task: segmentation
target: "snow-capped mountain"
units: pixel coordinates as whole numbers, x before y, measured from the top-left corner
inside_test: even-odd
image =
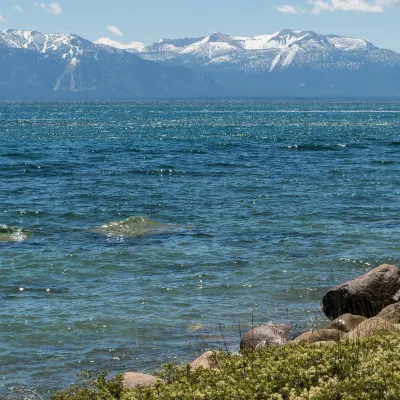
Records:
[[[0,98],[18,97],[17,89],[30,96],[81,98],[122,98],[225,97],[359,97],[400,96],[400,54],[389,50],[381,49],[364,40],[334,35],[323,35],[310,31],[295,31],[287,29],[276,33],[249,37],[232,36],[218,32],[203,37],[175,39],[162,39],[150,45],[135,42],[124,44],[102,37],[95,43],[72,34],[50,34],[20,30],[0,30]]]
[[[400,63],[400,55],[392,51],[379,49],[365,40],[333,35],[323,35],[310,31],[300,31],[284,30],[273,34],[250,37],[236,37],[217,32],[202,38],[189,39],[191,38],[173,40],[169,39],[162,39],[151,45],[135,50],[139,51],[141,58],[172,64],[193,64],[208,68],[240,69],[246,71],[267,71],[281,70],[294,65],[299,66],[303,65],[315,69],[357,69],[366,59],[388,65]]]
[[[378,48],[371,43],[362,39],[352,38],[335,35],[322,35],[312,31],[296,31],[286,29],[275,33],[251,37],[238,37],[216,32],[204,37],[177,39],[162,39],[155,43],[134,50],[141,58],[169,65],[186,65],[228,87],[233,87],[239,94],[253,96],[282,96],[313,95],[323,96],[338,95],[398,95],[400,72],[400,54],[392,51]]]
[[[6,30],[0,32],[0,99],[19,98],[125,98],[153,98],[204,96],[211,95],[217,89],[214,82],[187,68],[167,66],[140,58],[130,52],[104,45],[93,43],[76,35],[68,34],[51,34],[22,30]]]
[[[48,34],[34,31],[20,30],[5,30],[0,32],[0,47],[18,48],[21,49],[34,50],[44,54],[55,54],[59,55],[63,58],[72,58],[81,55],[85,52],[90,51],[95,51],[96,47],[93,43],[76,35],[68,34],[61,34],[57,33],[53,34]]]
[[[301,31],[283,30],[273,34],[263,35],[252,37],[240,37],[230,36],[219,32],[215,32],[205,37],[191,39],[189,38],[173,40],[169,39],[161,39],[157,42],[151,45],[143,47],[142,51],[146,52],[159,51],[181,53],[191,53],[211,57],[215,54],[237,51],[250,50],[285,49],[299,45],[303,45],[315,47],[333,47],[345,50],[361,50],[373,45],[364,40],[344,37],[333,35],[324,36],[311,31]]]

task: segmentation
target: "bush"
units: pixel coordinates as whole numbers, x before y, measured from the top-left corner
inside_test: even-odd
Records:
[[[89,373],[82,374],[80,375],[82,382],[66,390],[57,393],[51,398],[55,400],[120,400],[124,392],[122,375],[117,375],[109,380],[107,377],[107,373],[105,372],[96,377]]]
[[[58,393],[53,400],[153,400],[157,399],[168,400],[199,400],[268,399],[303,400],[308,399],[319,400],[400,399],[400,337],[395,335],[380,337],[375,337],[357,341],[342,341],[335,345],[312,345],[306,344],[269,347],[255,351],[232,355],[220,352],[215,354],[214,361],[215,369],[191,371],[188,366],[165,365],[160,375],[163,380],[152,387],[133,390],[123,389],[121,378],[106,379],[104,374],[92,388],[71,389],[67,392]]]

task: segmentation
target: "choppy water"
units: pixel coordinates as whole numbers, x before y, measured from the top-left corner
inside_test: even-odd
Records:
[[[249,329],[253,312],[255,322],[285,322],[302,326],[318,315],[317,305],[326,289],[335,282],[352,278],[384,262],[399,264],[400,181],[399,166],[400,134],[400,103],[245,102],[83,103],[0,103],[0,392],[25,385],[43,393],[72,384],[79,370],[96,369],[123,372],[128,369],[151,370],[168,361],[187,361],[208,348],[223,346],[222,335],[231,349],[238,345],[241,330]]]

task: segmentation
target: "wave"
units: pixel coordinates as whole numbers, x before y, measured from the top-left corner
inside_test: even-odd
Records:
[[[50,286],[44,286],[32,284],[24,285],[26,284],[20,284],[16,285],[12,285],[0,286],[2,292],[8,296],[18,294],[27,294],[27,293],[35,295],[64,294],[70,293],[70,289],[66,287],[59,287],[48,285]]]
[[[372,159],[371,164],[376,165],[390,165],[395,164],[398,162],[391,160],[373,160]]]
[[[248,165],[240,164],[225,162],[215,162],[217,163],[211,163],[206,165],[207,167],[211,167],[228,168],[249,168],[249,166]],[[251,165],[250,168],[252,168]]]
[[[28,237],[29,232],[26,230],[21,228],[11,227],[10,227],[6,225],[0,224],[0,242],[21,242],[27,239]]]
[[[302,151],[323,151],[336,150],[343,149],[348,147],[348,145],[344,144],[325,145],[315,144],[300,144],[298,145],[289,145],[285,147],[286,149]]]
[[[152,169],[148,170],[140,169],[131,169],[127,171],[129,174],[136,175],[154,175],[173,174],[184,175],[187,173],[184,171],[178,171],[172,168],[161,168],[159,169]]]
[[[129,218],[121,221],[110,222],[93,230],[97,232],[106,235],[109,237],[121,238],[128,237],[171,234],[178,233],[181,229],[178,225],[168,224],[155,221],[143,216],[133,216]]]

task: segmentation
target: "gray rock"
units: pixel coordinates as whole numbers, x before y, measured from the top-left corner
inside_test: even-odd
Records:
[[[244,334],[241,340],[240,347],[242,349],[246,348],[249,349],[256,349],[267,346],[272,345],[282,345],[286,343],[288,339],[288,334],[290,330],[290,326],[286,325],[264,325],[255,328]]]
[[[337,286],[329,290],[324,296],[322,301],[324,313],[332,320],[346,313],[368,317],[372,317],[376,315],[385,307],[398,301],[400,297],[400,270],[394,266],[385,264],[356,279]]]
[[[327,326],[327,329],[336,329],[341,331],[347,333],[351,331],[357,327],[360,323],[366,320],[366,318],[362,316],[357,315],[353,315],[348,313],[344,314],[337,318],[333,321]]]

